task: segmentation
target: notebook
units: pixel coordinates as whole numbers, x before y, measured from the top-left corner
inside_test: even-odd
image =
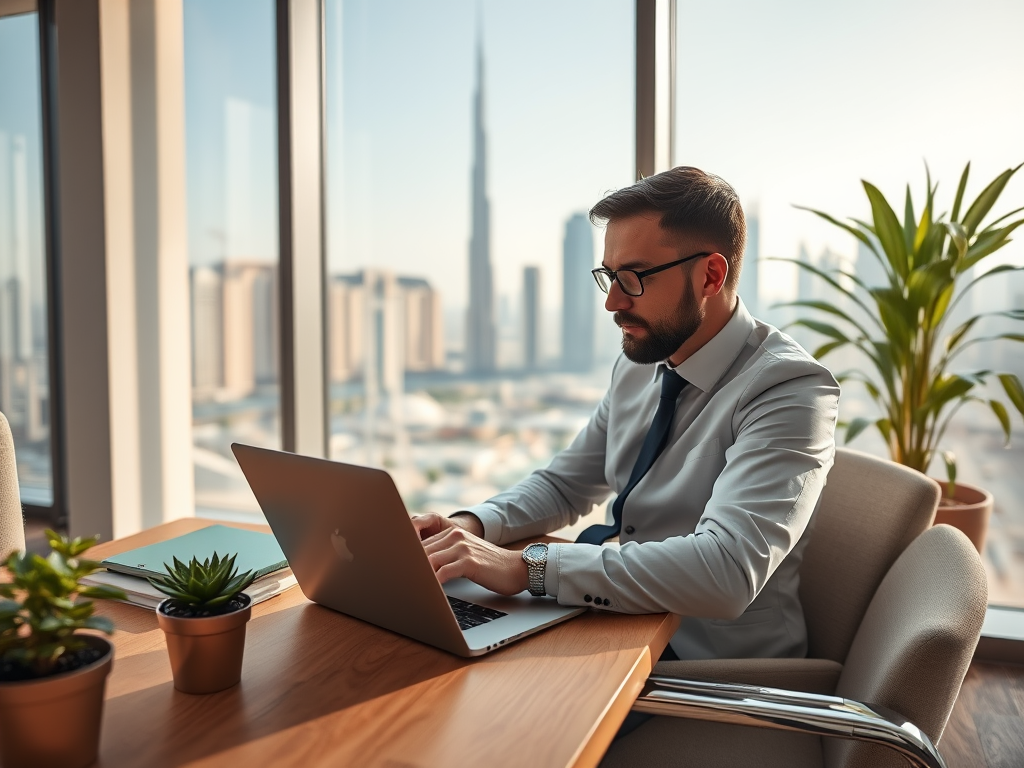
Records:
[[[213,525],[175,538],[114,555],[101,561],[103,566],[111,571],[144,578],[158,577],[166,574],[165,564],[172,565],[174,556],[186,564],[195,556],[200,562],[212,557],[215,552],[222,557],[238,554],[235,563],[239,574],[252,570],[257,579],[288,567],[288,562],[275,537],[270,534],[219,525]]]

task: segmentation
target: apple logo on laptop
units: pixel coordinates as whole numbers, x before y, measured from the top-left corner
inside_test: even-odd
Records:
[[[341,534],[340,529],[336,528],[331,535],[331,542],[333,547],[339,556],[346,561],[351,563],[354,559],[354,555],[350,550],[345,539]]]

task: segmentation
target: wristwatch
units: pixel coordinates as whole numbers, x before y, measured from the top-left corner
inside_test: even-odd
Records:
[[[546,595],[545,586],[545,577],[548,549],[547,543],[532,543],[523,550],[522,557],[528,567],[529,592],[535,596],[542,596]]]

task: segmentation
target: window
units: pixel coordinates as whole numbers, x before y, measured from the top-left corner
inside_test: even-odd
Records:
[[[608,191],[632,182],[634,95],[633,3],[627,1],[487,4],[349,0],[328,0],[326,11],[328,322],[331,458],[389,468],[410,510],[447,512],[480,501],[543,465],[579,431],[603,394],[619,341],[589,272],[599,260],[602,232],[591,227],[586,211]]]
[[[951,205],[963,165],[972,162],[968,200],[1001,171],[1024,161],[1024,54],[1015,33],[1024,26],[1024,6],[988,0],[968,7],[950,2],[868,2],[854,6],[790,1],[768,4],[744,0],[722,4],[678,3],[676,163],[697,166],[722,176],[738,190],[751,222],[748,259],[763,257],[755,269],[749,262],[740,287],[744,300],[769,321],[782,326],[794,315],[771,308],[774,303],[800,298],[835,298],[813,280],[797,275],[795,268],[762,259],[772,256],[798,258],[829,268],[844,264],[872,283],[870,256],[856,248],[856,241],[792,204],[809,206],[841,217],[867,218],[869,212],[860,179],[868,179],[900,206],[908,181],[918,202],[923,198],[926,160],[944,208]],[[991,602],[1024,605],[1024,436],[1020,416],[1010,409],[1016,435],[1010,449],[1004,449],[1001,430],[994,416],[967,407],[954,422],[942,446],[956,452],[961,480],[989,489],[995,496],[995,510],[986,550]],[[982,284],[973,295],[974,311],[1024,306],[1024,278],[1019,274]],[[1007,342],[986,347],[971,365],[1024,374],[1024,345]],[[844,388],[841,419],[874,412],[865,395],[854,384]],[[1024,180],[1019,173],[1006,189],[995,212],[998,216],[1024,205]],[[1018,240],[983,263],[985,270],[1003,262],[1024,266],[1024,252]],[[881,439],[866,431],[851,447],[886,455]],[[946,474],[940,460],[930,468],[934,477]],[[825,358],[829,365],[846,367],[849,361]]]
[[[22,501],[27,505],[50,506],[54,504],[50,411],[49,337],[46,268],[38,14],[30,13],[0,18],[0,409],[10,422],[15,442]]]
[[[249,516],[259,509],[229,449],[233,440],[273,448],[280,448],[278,287],[277,124],[274,4],[271,0],[186,0],[184,4],[185,38],[185,98],[192,339],[193,404],[196,505],[198,514],[220,517]]]

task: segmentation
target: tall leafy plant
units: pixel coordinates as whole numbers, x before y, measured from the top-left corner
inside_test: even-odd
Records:
[[[871,207],[871,221],[841,221],[822,211],[803,208],[855,236],[881,264],[887,280],[881,285],[867,285],[858,275],[843,270],[827,271],[805,262],[785,258],[829,284],[845,301],[843,306],[827,302],[802,300],[788,303],[819,312],[822,319],[801,319],[794,322],[827,338],[813,353],[820,359],[846,346],[858,349],[871,365],[838,374],[839,381],[860,381],[879,410],[877,418],[855,418],[846,423],[846,442],[873,426],[882,434],[893,460],[925,473],[938,449],[952,417],[966,403],[982,404],[994,415],[1009,442],[1012,424],[1006,400],[1024,416],[1024,390],[1016,374],[987,370],[956,370],[957,358],[969,347],[994,341],[1024,342],[1024,332],[1007,332],[986,336],[979,333],[987,316],[1024,322],[1024,308],[989,311],[970,316],[953,326],[952,312],[979,283],[1024,268],[1002,265],[983,272],[982,262],[1009,242],[1011,233],[1024,223],[1020,207],[982,226],[1011,178],[1022,166],[1001,172],[968,206],[963,203],[970,169],[969,162],[962,173],[950,213],[936,213],[936,188],[926,170],[927,193],[919,216],[907,185],[902,223],[882,192],[866,181],[862,182]],[[955,476],[955,458],[944,454],[950,481],[949,496]],[[987,385],[998,381],[1002,393],[987,394]]]

